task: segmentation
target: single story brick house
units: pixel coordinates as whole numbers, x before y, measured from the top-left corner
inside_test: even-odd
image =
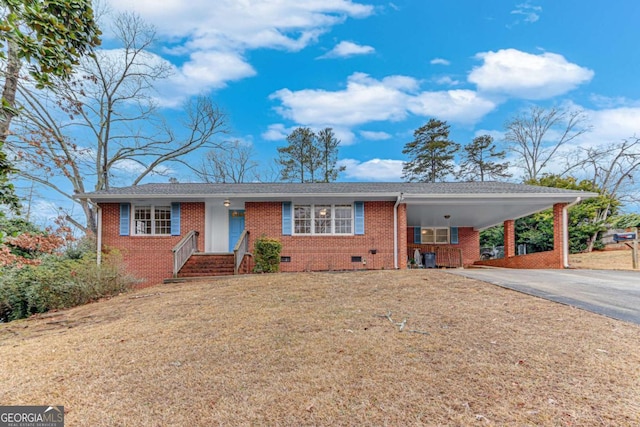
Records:
[[[566,206],[597,194],[562,189],[496,182],[442,183],[360,183],[170,183],[137,185],[77,195],[78,199],[88,199],[97,206],[99,258],[102,251],[115,249],[121,252],[129,271],[140,279],[142,285],[150,285],[172,277],[250,272],[253,265],[251,253],[255,239],[264,236],[278,239],[282,243],[281,272],[365,269],[402,269],[410,267],[417,250],[429,254],[429,260],[419,256],[416,263],[439,267],[461,267],[479,263],[514,268],[567,268]],[[554,251],[520,256],[515,255],[514,219],[554,207]],[[505,259],[480,261],[479,231],[498,224],[505,224]]]

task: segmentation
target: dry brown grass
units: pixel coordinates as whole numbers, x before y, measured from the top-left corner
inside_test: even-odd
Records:
[[[630,249],[626,250],[604,251],[595,251],[591,253],[574,254],[570,255],[570,264],[572,268],[589,269],[605,269],[628,270],[632,270],[632,253]]]
[[[0,326],[0,403],[5,404],[65,404],[67,425],[117,426],[288,425],[465,425],[636,426],[640,424],[640,327],[439,271],[414,270],[336,273],[257,275],[195,283],[158,286],[78,308]],[[383,316],[390,312],[394,321],[408,320],[403,332]]]

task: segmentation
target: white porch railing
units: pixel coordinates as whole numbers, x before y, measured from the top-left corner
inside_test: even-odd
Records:
[[[241,265],[245,255],[248,254],[250,255],[249,250],[249,232],[246,230],[244,230],[241,235],[234,249],[234,274],[238,274]]]
[[[176,277],[178,273],[193,253],[197,252],[197,243],[199,232],[195,231],[191,231],[186,235],[184,236],[176,246],[172,249],[174,262],[173,269],[173,276]]]

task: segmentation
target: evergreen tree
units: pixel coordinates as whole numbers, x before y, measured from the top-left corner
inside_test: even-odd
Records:
[[[402,178],[408,181],[429,182],[435,182],[441,180],[454,171],[454,155],[460,148],[459,144],[449,140],[449,125],[444,121],[431,118],[427,124],[414,131],[414,140],[405,144],[402,153],[409,156],[411,160],[404,163]]]
[[[493,139],[490,135],[483,135],[474,138],[472,142],[464,146],[463,158],[457,175],[458,179],[465,181],[474,181],[497,180],[501,178],[508,178],[512,176],[508,172],[509,162],[499,163],[494,160],[503,160],[506,155],[506,151],[498,151]]]
[[[279,156],[278,163],[282,165],[281,178],[284,181],[313,182],[315,177],[315,172],[314,165],[319,164],[319,157],[317,148],[315,142],[316,137],[311,129],[299,127],[287,136],[288,146],[278,148]]]
[[[278,162],[282,167],[280,178],[284,181],[311,182],[331,182],[336,180],[339,172],[344,171],[344,167],[336,167],[339,141],[335,136],[331,128],[325,128],[316,134],[308,128],[299,127],[287,136],[288,146],[278,147],[279,157]]]
[[[322,177],[322,182],[332,182],[336,180],[339,173],[345,170],[345,166],[336,167],[338,151],[338,147],[341,142],[335,136],[331,128],[325,128],[317,133],[317,141],[320,154]]]

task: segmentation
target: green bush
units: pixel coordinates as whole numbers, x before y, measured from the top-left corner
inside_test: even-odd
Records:
[[[43,257],[41,265],[27,265],[20,268],[16,266],[4,267],[0,269],[0,323],[27,317],[33,314],[46,312],[50,310],[67,308],[91,302],[107,296],[114,295],[129,290],[135,282],[132,278],[124,274],[119,257],[115,253],[105,256],[100,266],[96,265],[95,255],[89,253],[78,260],[54,255]]]
[[[254,257],[256,265],[255,264],[254,272],[261,273],[273,273],[279,271],[280,259],[280,253],[283,245],[276,239],[263,236],[255,241]]]

